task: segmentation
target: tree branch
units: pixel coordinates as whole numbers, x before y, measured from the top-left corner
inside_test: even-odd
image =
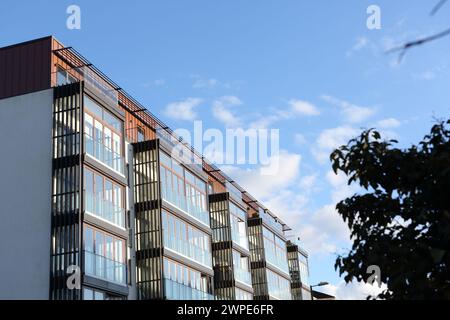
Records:
[[[431,42],[444,37],[450,35],[450,29],[447,29],[447,30],[431,36],[413,41],[407,43],[399,47],[391,49],[392,50],[387,51],[388,54],[391,53],[400,51],[399,60],[400,63],[403,59],[408,50],[412,48],[413,47],[422,45],[426,43]]]
[[[442,7],[447,1],[448,0],[440,0],[437,4],[433,9],[430,14],[432,16],[436,14]]]

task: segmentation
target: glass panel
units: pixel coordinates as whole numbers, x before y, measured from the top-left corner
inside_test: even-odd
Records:
[[[93,290],[85,288],[83,290],[83,300],[94,300],[94,294]]]
[[[115,116],[109,112],[105,110],[104,113],[104,121],[110,126],[117,131],[121,132],[122,128],[122,122]]]
[[[84,99],[85,109],[89,111],[91,113],[97,118],[101,120],[103,117],[102,107],[100,106],[95,102],[87,96],[85,94]]]
[[[93,139],[94,135],[94,122],[93,117],[85,113],[85,123],[84,127],[86,146],[86,152],[92,156],[94,156],[94,143]]]

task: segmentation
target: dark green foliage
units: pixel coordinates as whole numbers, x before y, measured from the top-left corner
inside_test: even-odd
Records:
[[[357,138],[332,153],[331,158],[333,169],[336,173],[343,172],[349,179],[349,184],[356,183],[364,191],[340,202],[337,206],[337,210],[351,230],[353,245],[351,250],[346,257],[339,256],[334,267],[343,275],[346,282],[368,280],[367,268],[372,265],[381,267],[381,280],[389,287],[377,298],[386,299],[450,299],[450,134],[449,121],[434,126],[429,134],[417,145],[405,150],[396,148],[397,140],[384,141],[378,132],[372,129],[365,131]]]

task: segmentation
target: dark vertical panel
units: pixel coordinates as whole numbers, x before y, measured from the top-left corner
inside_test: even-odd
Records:
[[[134,155],[133,159],[134,171],[134,197],[135,206],[136,254],[138,300],[159,299],[164,299],[164,287],[162,271],[163,260],[162,247],[161,200],[159,182],[159,140],[151,140],[133,144]]]
[[[213,266],[214,272],[214,291],[217,299],[224,300],[236,300],[235,289],[235,285],[232,244],[232,237],[229,204],[229,193],[209,195],[209,206],[212,235],[212,252],[214,264]]]
[[[52,39],[50,36],[45,38],[39,39],[7,47],[0,48],[0,99],[42,90],[50,88],[51,71]]]
[[[51,258],[50,283],[50,300],[76,300],[81,299],[81,291],[76,289],[70,290],[67,286],[67,268],[73,265],[83,269],[80,263],[82,251],[80,242],[81,222],[80,218],[81,200],[80,180],[81,172],[81,157],[76,144],[79,140],[80,130],[79,120],[81,116],[80,96],[82,95],[82,83],[76,83],[54,88],[53,135],[52,193]]]
[[[262,218],[253,218],[248,220],[248,229],[247,229],[249,238],[250,258],[250,265],[251,269],[252,283],[254,291],[254,300],[267,300],[269,299],[265,257],[264,252],[264,245],[262,229]]]

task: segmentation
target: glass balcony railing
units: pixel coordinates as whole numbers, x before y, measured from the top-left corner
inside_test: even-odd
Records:
[[[250,286],[252,285],[251,278],[251,274],[249,270],[247,270],[239,268],[235,268],[234,271],[235,279]]]
[[[192,151],[190,146],[184,142],[180,142],[176,137],[170,134],[167,130],[157,128],[156,133],[157,137],[174,150],[181,162],[186,165],[193,166],[198,171],[203,172],[203,159],[193,152]]]
[[[243,235],[239,233],[239,231],[232,227],[231,229],[232,241],[234,242],[243,248],[248,249],[248,240],[246,235]]]
[[[120,207],[116,205],[112,202],[101,198],[97,196],[90,192],[85,192],[85,208],[86,212],[103,219],[122,228],[125,228],[125,209]]]
[[[270,215],[262,210],[260,210],[259,214],[262,219],[266,224],[270,225],[273,229],[277,230],[282,233],[283,233],[283,226],[278,222]]]
[[[95,73],[91,68],[87,67],[80,67],[80,71],[86,84],[95,90],[96,94],[109,103],[114,106],[118,106],[118,93],[116,89],[115,89],[104,80]]]
[[[214,300],[214,296],[212,294],[198,290],[184,284],[179,283],[169,279],[164,279],[165,287],[166,298],[170,300]]]
[[[161,190],[162,192],[162,198],[168,202],[172,204],[208,226],[210,226],[210,219],[209,212],[205,211],[198,207],[193,205],[188,201],[187,201],[185,197],[180,196],[171,191],[172,190],[163,185]]]
[[[287,256],[283,258],[274,254],[273,252],[266,250],[265,254],[266,260],[266,261],[275,266],[281,270],[287,273],[289,273],[289,269],[287,260]]]
[[[206,266],[210,267],[212,266],[211,257],[211,253],[191,244],[191,243],[178,239],[172,236],[170,238],[167,231],[163,231],[164,233],[164,246],[177,252],[193,260]]]
[[[97,141],[94,141],[92,137],[86,134],[85,135],[85,147],[86,153],[123,175],[124,173],[124,158],[120,155],[102,143]]]
[[[126,283],[126,265],[123,263],[109,259],[103,256],[98,255],[88,251],[84,251],[84,259],[85,273],[88,275],[103,279],[108,281],[125,285]]]

